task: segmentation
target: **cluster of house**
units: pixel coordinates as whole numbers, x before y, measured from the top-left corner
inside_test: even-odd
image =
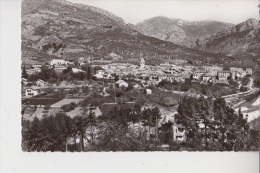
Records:
[[[67,69],[68,65],[75,65],[75,63],[70,61],[67,61],[63,59],[53,59],[53,60],[43,63],[38,62],[35,64],[33,64],[29,65],[25,63],[23,66],[25,66],[27,74],[31,75],[37,73],[37,72],[41,72],[43,65],[49,68],[54,68],[54,69],[57,73],[61,73],[63,71]],[[84,72],[84,71],[78,68],[72,68],[72,71],[75,73]]]
[[[111,80],[115,79],[115,76],[118,76],[120,80],[116,81],[115,86],[128,88],[128,82],[121,80],[126,78],[126,76],[130,75],[135,78],[133,80],[139,81],[141,86],[146,87],[152,85],[156,85],[160,82],[164,80],[171,82],[183,82],[187,79],[192,79],[192,82],[197,83],[203,84],[211,82],[214,83],[221,83],[228,84],[228,79],[231,78],[235,79],[240,78],[246,75],[252,75],[252,68],[246,68],[245,70],[242,68],[233,67],[229,70],[225,70],[221,67],[215,66],[205,66],[199,67],[186,65],[184,66],[180,66],[175,64],[165,63],[161,64],[157,66],[145,65],[145,59],[141,58],[139,66],[134,64],[126,63],[113,63],[104,65],[100,65],[102,68],[102,70],[97,70],[94,76],[98,79],[106,79]],[[54,59],[48,63],[49,68],[54,68],[57,72],[61,72],[66,69],[68,65],[72,64],[75,62],[70,62],[63,59]],[[27,69],[28,74],[32,74],[41,70],[41,65],[35,64],[31,68]],[[36,95],[38,92],[36,87],[25,92],[25,95],[28,96]],[[46,85],[45,81],[39,80],[35,82],[38,87]],[[85,72],[79,68],[72,68],[73,73]],[[80,57],[78,61],[81,65],[85,63],[85,59]],[[26,79],[22,79],[22,82],[26,84]]]
[[[195,66],[187,66],[189,65],[182,66],[178,66],[174,64],[164,63],[157,66],[153,66],[145,65],[145,60],[142,58],[139,66],[131,64],[115,63],[107,65],[103,65],[102,68],[105,70],[101,70],[97,76],[101,79],[107,76],[112,77],[108,74],[115,74],[121,78],[128,75],[133,75],[136,79],[140,79],[148,85],[155,85],[164,80],[171,82],[183,82],[187,79],[193,79],[192,82],[196,83],[205,84],[210,82],[213,83],[221,83],[228,84],[228,79],[233,78],[231,79],[236,79],[244,77],[246,75],[252,75],[252,68],[246,68],[245,70],[242,68],[237,68],[233,67],[229,70],[225,70],[221,67],[215,66],[203,66],[199,68]]]

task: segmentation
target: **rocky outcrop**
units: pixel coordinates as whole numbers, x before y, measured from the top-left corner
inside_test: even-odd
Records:
[[[260,37],[259,36],[259,30],[260,26],[257,20],[255,19],[249,19],[246,21],[238,24],[224,31],[218,32],[215,34],[205,37],[203,37],[197,40],[197,47],[202,50],[210,52],[221,53],[231,56],[235,55],[246,54],[258,55],[260,47],[259,42]]]

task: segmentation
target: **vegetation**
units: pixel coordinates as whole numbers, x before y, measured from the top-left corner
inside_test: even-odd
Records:
[[[187,79],[186,79],[184,83],[179,83],[175,81],[173,83],[163,80],[158,84],[158,87],[163,87],[166,89],[170,90],[181,91],[185,92],[190,91],[198,93],[211,97],[219,97],[223,95],[227,95],[236,93],[237,83],[232,80],[229,81],[229,85],[223,84],[214,84],[210,83],[206,85],[204,84],[192,83],[191,80]]]
[[[22,146],[24,151],[68,151],[66,150],[75,151],[144,151],[159,150],[158,141],[152,140],[146,136],[146,134],[139,129],[137,133],[133,128],[129,128],[128,125],[130,122],[134,123],[138,122],[146,123],[146,126],[156,126],[156,123],[159,116],[158,108],[147,109],[145,113],[141,113],[140,106],[136,104],[133,109],[125,108],[127,109],[119,109],[116,107],[111,112],[97,119],[91,109],[88,112],[85,107],[83,115],[71,118],[63,113],[59,113],[55,115],[47,116],[40,120],[36,118],[31,122],[27,121],[23,121],[23,128],[22,133],[23,137]],[[68,144],[68,138],[74,138],[74,144]],[[80,139],[80,143],[78,145],[75,140],[78,135]],[[84,144],[84,140],[88,141],[87,145]]]
[[[28,77],[28,75],[26,71],[25,66],[23,66],[22,73],[22,78],[23,78],[27,79]]]
[[[207,150],[214,150],[214,147],[209,145],[214,144],[218,150],[229,150],[237,151],[250,150],[254,150],[260,146],[254,142],[258,139],[258,138],[253,131],[249,129],[249,125],[240,110],[238,114],[235,113],[233,109],[226,105],[225,99],[219,98],[215,99],[213,103],[212,101],[201,97],[197,98],[187,97],[182,100],[178,108],[178,115],[176,115],[176,122],[185,125],[189,131],[187,142],[192,144],[195,140],[201,140],[200,144]],[[203,124],[203,127],[200,131],[199,124]]]
[[[64,105],[60,108],[65,112],[68,112],[75,109],[76,108],[76,104],[74,102],[70,102],[72,103]]]

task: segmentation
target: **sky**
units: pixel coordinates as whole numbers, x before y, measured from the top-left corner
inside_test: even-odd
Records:
[[[172,18],[177,18],[190,21],[214,20],[223,22],[236,24],[244,21],[251,18],[259,19],[259,7],[258,9],[259,1],[257,0],[67,0],[71,2],[84,4],[93,6],[101,8],[113,13],[119,17],[123,18],[126,23],[136,24],[152,17],[159,16],[164,16]]]

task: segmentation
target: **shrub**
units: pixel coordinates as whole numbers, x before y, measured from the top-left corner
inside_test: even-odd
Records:
[[[247,90],[247,88],[242,86],[240,88],[241,93],[242,92],[248,91]]]

